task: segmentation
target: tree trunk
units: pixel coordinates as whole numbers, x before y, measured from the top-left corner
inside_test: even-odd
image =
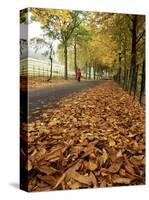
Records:
[[[91,64],[89,64],[89,81],[91,78]]]
[[[88,75],[87,77],[88,73],[88,67],[87,62],[85,66],[86,66],[86,81],[88,77]]]
[[[121,67],[119,67],[118,76],[118,81],[120,85],[121,83]]]
[[[124,76],[123,87],[124,91],[126,89],[127,77],[127,70],[126,65],[125,63],[124,70]]]
[[[136,68],[134,80],[134,98],[135,98],[137,87],[138,73],[139,64],[138,66],[137,64]]]
[[[145,91],[145,60],[144,60],[142,68],[142,72],[141,83],[140,98],[139,100],[141,104],[142,101],[142,97]]]
[[[52,74],[53,62],[52,58],[50,58],[50,75],[49,80],[53,79],[52,78]]]
[[[75,37],[74,50],[74,60],[75,72],[75,76],[77,79],[76,75],[77,69],[77,54],[76,41],[76,37]]]
[[[96,78],[96,71],[95,67],[93,68],[94,74],[94,81]]]
[[[127,67],[126,68],[126,72],[125,83],[124,88],[127,92],[128,91],[128,87],[129,79],[129,71]]]
[[[124,53],[124,76],[123,85],[123,89],[126,90],[127,78],[127,68],[126,55],[126,44],[125,42]]]
[[[64,46],[64,57],[65,61],[64,74],[64,79],[67,80],[68,78],[68,72],[67,59],[67,41],[65,41]]]
[[[133,22],[132,27],[132,41],[131,56],[131,60],[130,75],[130,83],[129,94],[131,94],[132,90],[134,87],[134,81],[136,70],[136,37],[137,21],[137,15],[135,15],[132,22]]]

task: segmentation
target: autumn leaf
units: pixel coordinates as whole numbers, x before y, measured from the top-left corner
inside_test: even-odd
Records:
[[[95,161],[89,160],[90,161],[85,161],[84,163],[85,167],[91,171],[92,171],[96,170],[98,166],[97,165]]]
[[[116,144],[114,140],[110,139],[109,140],[109,146],[113,146],[112,147],[116,145],[114,144]]]
[[[132,179],[128,178],[121,177],[119,176],[115,176],[117,177],[113,177],[113,183],[120,184],[126,184],[127,185],[131,183]]]
[[[37,168],[40,172],[45,173],[47,175],[49,175],[55,173],[57,170],[53,168],[46,165],[43,165],[39,166],[39,168]]]
[[[80,173],[76,172],[70,175],[71,177],[72,178],[77,181],[84,184],[89,185],[93,184],[92,183],[92,178],[91,177],[87,175],[87,176],[79,174]]]
[[[116,162],[112,163],[112,164],[107,170],[111,173],[117,173],[120,169],[123,163],[123,160],[122,159],[118,159]]]

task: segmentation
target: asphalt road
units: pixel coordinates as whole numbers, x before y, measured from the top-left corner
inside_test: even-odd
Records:
[[[78,92],[84,89],[93,87],[102,83],[103,83],[103,80],[100,80],[96,81],[83,81],[79,83],[77,82],[75,82],[71,84],[67,84],[59,86],[55,86],[51,88],[50,87],[34,89],[29,90],[28,94],[29,96],[29,121],[33,121],[39,119],[40,119],[40,115],[44,112],[44,110],[48,108],[52,108],[56,106],[57,100],[58,102],[61,98],[73,93],[74,92]]]

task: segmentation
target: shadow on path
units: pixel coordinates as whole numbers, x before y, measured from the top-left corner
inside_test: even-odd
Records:
[[[56,107],[56,103],[62,98],[71,94],[75,92],[78,92],[84,89],[90,88],[100,84],[104,82],[104,80],[100,80],[96,81],[85,81],[79,82],[81,83],[76,82],[73,84],[68,84],[59,86],[51,87],[53,88],[48,87],[35,89],[32,89],[28,91],[28,95],[29,107],[28,106],[29,112],[29,119],[28,117],[29,122],[40,119],[41,115],[44,111],[46,109]],[[23,95],[25,95],[25,91],[23,92]]]

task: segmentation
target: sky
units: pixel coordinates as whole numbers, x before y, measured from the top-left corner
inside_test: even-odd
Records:
[[[42,37],[42,29],[40,27],[40,23],[38,22],[33,22],[26,24],[24,23],[20,24],[20,38],[26,39],[27,41],[27,39],[30,40],[31,38],[38,37]],[[30,52],[29,54],[33,56],[36,57],[37,57],[38,54],[40,54],[40,51],[34,56],[34,52],[33,48],[30,48],[29,46],[29,52]],[[57,47],[59,42],[58,41],[54,41],[53,46],[54,46],[54,50],[55,52],[57,51]],[[24,48],[24,51],[22,55],[21,56],[22,58],[26,57],[26,52],[27,52]],[[47,59],[42,56],[39,56],[40,60],[42,57],[45,61]],[[54,58],[58,63],[58,59],[56,55],[55,54],[55,58]],[[27,28],[28,25],[28,30]],[[28,35],[28,39],[27,37]]]

